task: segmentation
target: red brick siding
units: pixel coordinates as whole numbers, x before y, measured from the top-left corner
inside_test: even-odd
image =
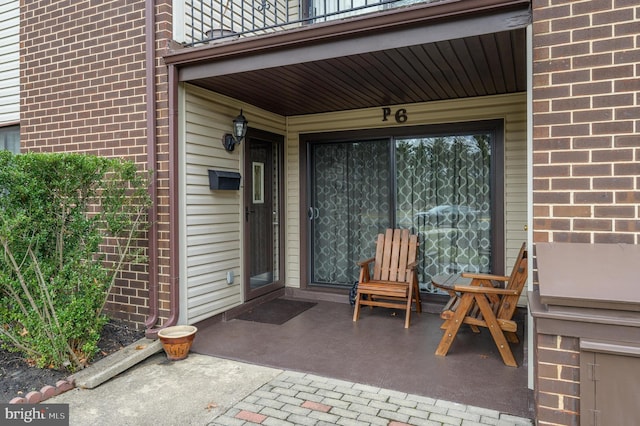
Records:
[[[23,151],[60,152],[83,152],[112,157],[120,157],[134,161],[143,169],[147,168],[145,29],[145,1],[114,0],[106,2],[26,0],[21,3],[21,147]],[[159,55],[170,36],[170,2],[156,2],[158,38],[156,49],[157,145],[158,157],[163,159],[150,167],[158,171],[160,201],[166,207],[160,211],[166,212],[167,172],[166,156],[167,148],[167,83],[166,72]],[[112,294],[107,307],[113,315],[141,326],[148,312],[148,271],[144,268],[133,268],[124,272]],[[159,264],[163,279],[168,281],[166,250],[161,250]],[[164,214],[159,217],[160,234],[166,239],[169,218]],[[167,247],[168,243],[160,241],[160,247]],[[147,240],[142,240],[140,245],[147,246]]]
[[[640,88],[640,36],[640,7],[636,0],[532,0],[533,26],[533,181],[534,242],[625,243],[640,244],[640,178],[640,115],[637,92]],[[536,417],[539,425],[580,425],[580,395],[579,338],[537,334],[535,354]]]
[[[580,379],[579,339],[574,337],[568,337],[538,334],[536,344],[536,398],[536,418],[539,425],[580,425],[579,411]]]
[[[534,241],[609,243],[640,243],[639,223],[640,199],[638,152],[640,148],[640,109],[637,105],[637,93],[640,89],[640,39],[637,35],[640,31],[640,7],[636,1],[614,0],[581,1],[551,0],[533,0],[533,127],[534,231]]]

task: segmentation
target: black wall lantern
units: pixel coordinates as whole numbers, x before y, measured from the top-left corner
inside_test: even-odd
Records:
[[[242,108],[240,113],[233,121],[233,134],[228,133],[223,136],[222,143],[225,149],[231,153],[234,149],[236,144],[240,144],[244,138],[247,131],[248,123],[242,112]]]

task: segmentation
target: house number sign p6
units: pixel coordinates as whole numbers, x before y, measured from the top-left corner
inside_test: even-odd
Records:
[[[408,118],[406,109],[402,108],[400,108],[393,114],[396,122],[398,123],[402,123],[406,122]],[[389,121],[389,116],[391,116],[393,112],[391,108],[387,107],[383,107],[382,110],[382,122]]]

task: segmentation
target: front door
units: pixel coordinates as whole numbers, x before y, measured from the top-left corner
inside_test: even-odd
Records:
[[[244,201],[245,247],[244,255],[245,261],[245,276],[244,280],[245,300],[249,300],[285,286],[282,277],[282,217],[282,191],[281,178],[283,137],[273,134],[250,129],[247,134],[245,145],[244,183],[245,189]]]

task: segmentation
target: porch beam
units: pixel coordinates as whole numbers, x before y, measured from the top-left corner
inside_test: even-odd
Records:
[[[334,32],[332,37],[308,39],[301,39],[296,43],[266,46],[244,51],[244,54],[212,56],[208,58],[202,58],[191,65],[188,60],[180,68],[179,81],[188,81],[211,77],[220,76],[290,65],[405,47],[513,30],[526,27],[530,21],[529,9],[511,8],[507,10],[495,11],[489,14],[475,15],[463,15],[462,19],[426,21],[418,25],[403,25],[399,29],[397,19],[395,28],[391,28],[387,25],[383,27],[369,27],[360,31],[347,31],[342,24],[333,24]],[[170,55],[164,58],[169,63],[176,63],[182,60]],[[236,47],[236,53],[241,49],[241,44],[236,42],[224,47]],[[328,25],[322,25],[323,29],[332,27]],[[275,38],[263,37],[276,42]]]

